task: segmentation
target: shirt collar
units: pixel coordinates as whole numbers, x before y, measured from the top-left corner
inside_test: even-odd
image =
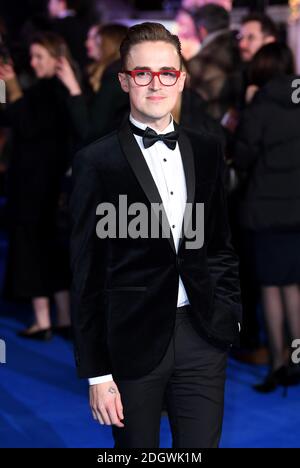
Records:
[[[174,124],[173,117],[170,113],[171,120],[168,126],[162,131],[157,130],[153,128],[149,125],[142,123],[133,118],[134,117],[130,114],[129,118],[132,123],[133,124],[137,127],[143,129],[141,130],[145,130],[147,127],[151,128],[156,131],[157,134],[163,134],[168,133],[172,131],[174,131]]]

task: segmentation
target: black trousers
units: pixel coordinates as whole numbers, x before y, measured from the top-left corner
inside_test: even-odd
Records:
[[[227,352],[216,347],[206,341],[195,329],[191,320],[190,307],[186,306],[176,310],[176,322],[174,333],[164,356],[158,366],[146,376],[132,380],[115,380],[121,395],[124,413],[124,429],[112,425],[112,430],[116,448],[159,448],[161,411],[165,400],[172,434],[173,448],[203,448],[218,447],[221,432],[224,402],[224,388],[227,358]]]

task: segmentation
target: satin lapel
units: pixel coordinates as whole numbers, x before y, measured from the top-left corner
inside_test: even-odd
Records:
[[[118,133],[119,138],[122,149],[138,181],[150,202],[151,203],[161,204],[164,213],[164,217],[167,221],[167,218],[159,192],[150,171],[142,153],[134,137],[127,120],[120,129]],[[163,232],[168,239],[173,250],[176,251],[170,227],[168,223],[168,232],[161,221],[161,218],[154,212],[155,215],[162,227]]]
[[[184,170],[186,182],[187,196],[187,203],[191,204],[190,208],[194,202],[195,194],[195,173],[194,156],[192,147],[189,139],[186,133],[182,130],[180,130],[180,134],[178,142],[182,159]],[[184,227],[185,232],[190,232],[188,229],[189,223],[191,222],[191,218],[192,210],[187,208],[186,205],[184,216],[184,225],[182,228],[181,237],[179,242],[178,251],[183,241],[184,236],[183,227]],[[175,124],[175,128],[179,128]]]

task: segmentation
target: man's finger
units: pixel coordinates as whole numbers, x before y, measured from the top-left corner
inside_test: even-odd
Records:
[[[98,420],[98,422],[102,425],[104,425],[104,422],[102,416],[100,412],[96,412],[95,415],[96,413],[96,420]]]
[[[98,418],[102,419],[103,423],[106,425],[111,425],[110,417],[109,416],[105,407],[102,407],[97,409],[97,415],[99,415]]]
[[[124,419],[123,408],[122,402],[121,401],[121,397],[119,393],[118,393],[116,397],[116,408],[119,419],[122,420]]]
[[[92,415],[94,420],[97,420],[97,415],[95,411],[94,412],[93,408],[91,408]]]
[[[117,413],[116,408],[116,400],[114,400],[110,406],[107,409],[110,419],[110,420],[112,424],[117,426],[118,427],[124,427],[124,425],[120,420]]]

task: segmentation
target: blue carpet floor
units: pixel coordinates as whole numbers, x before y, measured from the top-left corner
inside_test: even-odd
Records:
[[[18,338],[15,333],[30,321],[30,308],[10,305],[2,302],[0,306],[0,338],[4,339],[6,344],[6,364],[0,364],[0,447],[83,447],[108,448],[113,446],[110,428],[99,425],[92,418],[88,406],[86,382],[78,380],[75,374],[71,344],[58,337],[49,342],[42,343]],[[300,386],[289,388],[288,396],[284,399],[281,388],[268,395],[259,395],[251,389],[251,385],[261,379],[267,370],[264,366],[249,366],[230,359],[225,398],[225,414],[221,447],[300,447]],[[171,439],[167,417],[163,415],[161,427],[161,447],[171,447]]]

